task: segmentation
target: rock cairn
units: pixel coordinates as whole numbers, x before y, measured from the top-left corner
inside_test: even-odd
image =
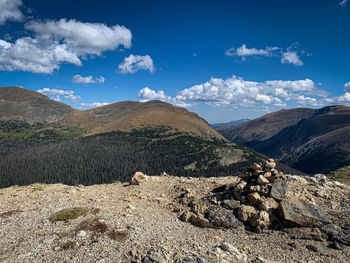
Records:
[[[242,175],[240,176],[241,180],[232,188],[218,194],[219,199],[223,199],[222,204],[228,208],[235,209],[237,217],[242,221],[255,228],[258,233],[266,229],[275,221],[277,221],[277,210],[279,207],[279,203],[286,195],[288,187],[286,182],[287,178],[283,173],[276,170],[276,164],[273,159],[269,159],[263,166],[259,164],[255,163]]]
[[[241,175],[238,183],[230,186],[226,185],[214,189],[214,195],[208,199],[212,202],[222,206],[227,209],[233,210],[238,219],[252,227],[259,233],[274,226],[287,223],[292,223],[303,226],[310,226],[316,224],[320,221],[326,221],[325,216],[314,206],[304,201],[287,195],[288,191],[287,176],[277,170],[275,160],[269,159],[263,165],[255,163]]]

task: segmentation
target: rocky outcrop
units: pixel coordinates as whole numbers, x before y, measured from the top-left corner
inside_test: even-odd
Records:
[[[185,216],[188,212],[181,214],[180,219],[201,227],[235,228],[243,226],[236,221],[238,220],[258,232],[290,224],[295,224],[301,226],[314,226],[324,224],[328,222],[327,216],[322,212],[303,195],[294,195],[295,193],[289,192],[288,179],[286,175],[276,169],[276,164],[273,159],[269,159],[264,165],[255,163],[242,175],[236,184],[223,185],[212,190],[207,199],[198,200],[193,193],[184,193],[181,199],[183,203],[190,207],[190,212],[195,214],[190,217]],[[325,182],[325,179],[318,174],[313,180]],[[202,209],[193,209],[198,206]]]

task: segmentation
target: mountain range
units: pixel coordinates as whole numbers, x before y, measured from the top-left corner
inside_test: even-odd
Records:
[[[110,183],[116,181],[128,181],[133,173],[139,170],[152,175],[159,174],[165,171],[180,176],[205,177],[214,176],[237,175],[254,162],[262,162],[266,157],[248,148],[237,145],[227,140],[196,114],[164,102],[158,101],[139,102],[127,101],[115,103],[101,107],[83,111],[53,100],[40,93],[17,87],[0,87],[0,188],[16,184],[23,185],[36,182],[49,183],[83,184]],[[290,169],[281,164],[282,170]]]
[[[251,148],[259,152],[267,155],[294,168],[302,171],[306,173],[327,173],[350,164],[350,108],[345,106],[337,105],[335,106],[329,106],[318,109],[301,108],[277,111],[266,115],[254,120],[232,127],[217,128],[226,138],[234,142]]]

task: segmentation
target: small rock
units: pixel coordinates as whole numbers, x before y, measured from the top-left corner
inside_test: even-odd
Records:
[[[258,163],[253,163],[250,167],[251,169],[256,170],[262,170],[262,169],[261,165],[257,164]]]
[[[190,218],[193,214],[189,212],[183,212],[179,217],[180,220],[184,222],[188,222]]]
[[[86,231],[82,230],[78,232],[77,235],[79,237],[85,237],[87,235]]]
[[[239,192],[244,190],[247,184],[248,183],[244,181],[240,181],[235,187],[235,192]]]
[[[261,185],[269,184],[270,183],[268,179],[266,179],[263,175],[259,175],[258,180],[258,184]]]
[[[244,222],[248,221],[251,218],[256,217],[258,211],[252,206],[241,205],[238,209],[237,215],[240,220]]]
[[[323,174],[317,174],[313,176],[315,177],[314,178],[319,182],[328,182],[328,178]]]
[[[312,245],[306,245],[306,248],[311,251],[314,252],[318,252],[319,250],[316,246]]]
[[[132,178],[131,177],[130,185],[138,185],[142,183],[146,178],[146,176],[141,172],[136,172]]]
[[[263,211],[270,212],[278,208],[279,207],[279,203],[276,202],[275,199],[271,198],[261,198],[258,203],[259,203],[258,208]]]
[[[205,218],[199,215],[193,215],[189,218],[188,222],[189,221],[192,225],[203,228],[209,227],[209,223],[208,219]]]
[[[65,192],[69,194],[75,194],[76,192],[76,190],[74,189],[69,189]]]
[[[242,252],[241,252],[234,246],[233,245],[226,242],[224,242],[218,247],[222,250],[228,253],[233,257],[231,262],[247,262],[248,260],[248,259],[247,255]]]
[[[258,202],[260,198],[260,195],[256,192],[254,193],[252,193],[247,196],[248,200],[251,204],[254,204]]]
[[[42,242],[44,244],[50,244],[58,237],[56,235],[52,235],[50,236],[45,238]]]
[[[224,200],[223,203],[226,208],[233,210],[239,207],[240,205],[240,201],[238,200]]]
[[[273,161],[274,162],[267,161],[265,165],[265,167],[269,170],[275,169],[276,165],[277,164]]]

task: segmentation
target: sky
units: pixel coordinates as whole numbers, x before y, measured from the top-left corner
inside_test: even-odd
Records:
[[[216,1],[182,0],[173,1],[151,0],[128,1],[86,0],[53,0],[49,1],[33,0],[0,0],[0,86],[19,86],[42,93],[53,99],[83,110],[125,100],[144,101],[159,99],[195,112],[212,124],[244,118],[255,118],[270,112],[288,108],[303,107],[319,108],[327,105],[340,104],[350,106],[350,0],[249,0]]]

